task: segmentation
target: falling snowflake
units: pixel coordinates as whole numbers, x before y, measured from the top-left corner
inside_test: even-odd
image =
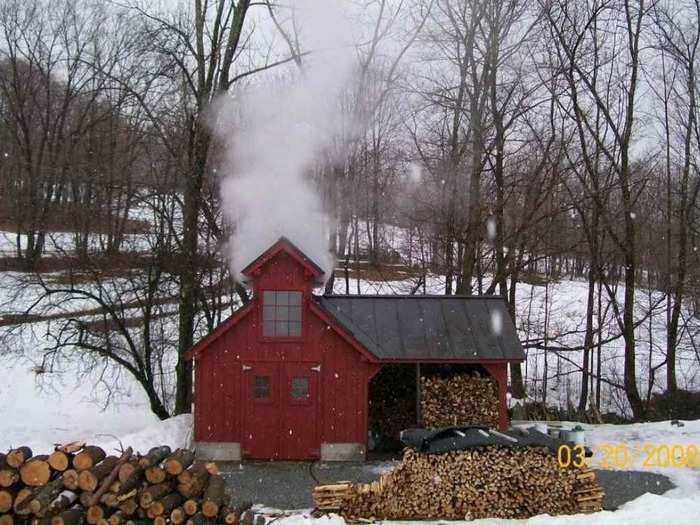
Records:
[[[491,312],[490,320],[491,328],[492,332],[496,335],[501,335],[503,328],[503,320],[502,313],[498,310]]]
[[[495,217],[492,216],[488,218],[487,223],[487,235],[490,241],[495,241],[497,233],[496,222]]]

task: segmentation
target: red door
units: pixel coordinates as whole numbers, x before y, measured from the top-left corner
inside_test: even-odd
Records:
[[[306,459],[320,456],[320,444],[318,440],[318,428],[317,424],[319,403],[318,378],[320,367],[311,363],[282,363],[282,382],[284,386],[281,390],[281,433],[281,459]]]
[[[275,363],[247,362],[242,365],[244,391],[243,395],[244,409],[244,430],[241,444],[244,456],[253,459],[306,459],[318,457],[320,452],[320,444],[318,440],[317,421],[319,402],[318,377],[320,367],[311,363]]]
[[[274,459],[279,457],[279,449],[278,445],[279,435],[279,363],[267,363],[249,362],[242,365],[244,391],[243,395],[244,407],[244,425],[241,445],[245,456],[255,459]]]

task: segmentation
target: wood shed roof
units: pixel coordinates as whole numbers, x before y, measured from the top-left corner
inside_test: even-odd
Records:
[[[438,296],[416,295],[409,296],[367,295],[340,295],[314,297],[320,306],[325,310],[373,354],[382,361],[447,362],[522,361],[525,356],[504,299],[497,296]]]

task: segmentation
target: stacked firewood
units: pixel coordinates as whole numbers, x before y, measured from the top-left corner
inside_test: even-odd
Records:
[[[603,492],[592,471],[560,467],[556,458],[548,449],[529,447],[525,448],[484,447],[441,454],[424,454],[409,449],[405,453],[402,463],[370,484],[352,484],[346,482],[318,487],[314,490],[314,502],[319,511],[338,512],[349,518],[406,519],[434,519],[525,518],[544,513],[555,515],[600,510]],[[597,499],[588,499],[588,494],[595,495]]]
[[[426,428],[434,428],[464,425],[483,425],[493,429],[498,425],[498,403],[497,386],[494,379],[477,375],[461,374],[450,378],[430,377],[422,377],[421,398],[421,406],[423,423]]]
[[[240,502],[231,506],[225,490],[225,483],[214,463],[196,462],[192,451],[185,449],[172,450],[167,446],[154,447],[144,455],[135,454],[129,447],[118,456],[108,455],[102,448],[77,442],[57,447],[50,455],[34,455],[30,447],[20,447],[0,455],[0,525],[30,524],[35,525],[130,525],[149,523],[156,525],[212,525],[219,523],[233,525],[240,522],[252,525],[254,518],[248,502]]]

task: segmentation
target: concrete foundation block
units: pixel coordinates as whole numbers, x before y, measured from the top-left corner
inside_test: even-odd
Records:
[[[195,442],[195,456],[197,459],[214,461],[241,461],[241,450],[240,443],[236,442]]]
[[[321,443],[320,457],[321,461],[326,461],[330,462],[337,461],[365,461],[366,448],[364,444],[360,443]]]

